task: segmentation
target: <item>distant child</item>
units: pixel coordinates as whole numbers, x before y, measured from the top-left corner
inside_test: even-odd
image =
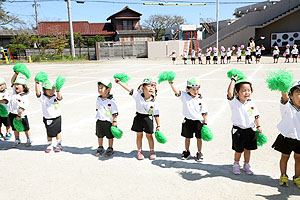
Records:
[[[156,100],[157,92],[156,86],[156,82],[151,78],[145,78],[137,90],[132,89],[118,79],[115,79],[115,82],[124,88],[132,96],[135,101],[136,105],[136,115],[134,118],[133,124],[131,130],[137,133],[137,150],[138,148],[137,159],[142,160],[145,158],[142,150],[142,146],[143,132],[145,132],[147,137],[150,150],[150,160],[156,160],[156,155],[154,151],[153,128],[153,117],[155,120],[157,125],[155,130],[159,130],[160,128],[159,111],[158,104]]]
[[[11,129],[8,115],[7,117],[1,117],[0,115],[0,138],[3,138],[5,140],[9,140],[11,137]],[[0,104],[2,104],[7,110],[9,106],[9,94],[7,90],[6,82],[4,78],[0,78]],[[5,136],[4,136],[1,131],[2,123],[6,128],[6,132]]]
[[[241,62],[241,47],[238,47],[237,50],[236,54],[237,56],[237,64],[240,60]]]
[[[289,63],[290,53],[290,46],[288,43],[286,46],[286,51],[285,49],[284,55],[286,59],[285,58],[285,63]]]
[[[176,61],[176,52],[174,49],[171,54],[168,56],[172,58],[172,60],[173,64],[177,64],[175,63]]]
[[[247,47],[245,54],[245,64],[250,64],[251,51],[251,47]]]
[[[224,47],[225,46],[221,46],[220,50],[221,49],[220,55],[221,53],[221,64],[225,64],[225,61],[224,60],[226,55],[226,51]]]
[[[188,64],[187,63],[188,54],[186,49],[185,48],[182,55],[184,62],[184,64]]]
[[[300,81],[298,81],[290,88],[289,93],[281,93],[281,99],[280,110],[282,118],[277,127],[280,132],[276,140],[272,146],[277,151],[281,152],[281,158],[279,163],[280,165],[280,169],[281,175],[279,184],[283,186],[288,186],[287,165],[291,152],[294,152],[295,166],[295,176],[293,176],[293,181],[299,189],[300,187],[300,128],[299,124],[300,120],[300,112],[299,114],[300,106]]]
[[[99,96],[97,97],[96,108],[96,120],[97,118],[96,127],[96,135],[98,138],[98,145],[99,145],[97,149],[96,156],[100,156],[104,154],[105,157],[109,157],[114,154],[113,147],[113,139],[114,137],[111,131],[111,127],[113,126],[117,126],[117,121],[118,111],[117,106],[114,99],[112,94],[110,94],[110,92],[112,88],[112,84],[109,80],[103,79],[98,81],[98,90]],[[103,146],[103,139],[105,136],[108,140],[108,147],[106,151],[106,153]]]
[[[256,64],[259,63],[260,63],[261,55],[261,50],[262,50],[260,46],[257,46],[256,49]]]
[[[297,46],[296,43],[293,47],[293,50],[291,52],[293,59],[293,63],[296,62],[297,64],[297,60],[299,53],[299,49],[298,51]]]
[[[215,46],[213,49],[213,60],[214,64],[217,64],[218,58],[218,50]]]
[[[191,60],[192,64],[195,64],[196,54],[195,50],[193,49],[192,48],[191,55]]]
[[[15,118],[17,121],[21,120],[24,127],[24,131],[27,138],[26,147],[30,147],[32,143],[28,118],[27,115],[27,111],[29,104],[28,95],[29,91],[28,84],[28,80],[22,77],[17,78],[17,77],[19,73],[15,72],[11,79],[11,83],[13,88],[13,92],[9,105],[9,112],[10,110],[9,116],[10,124],[14,133],[15,137],[15,141],[12,147],[15,148],[21,143],[20,136],[19,138],[20,132],[19,133],[14,126],[13,121]]]
[[[199,64],[202,64],[202,49],[198,48],[198,56]]]
[[[237,175],[241,173],[240,168],[239,162],[242,154],[244,151],[244,161],[243,170],[249,175],[253,174],[250,168],[249,162],[250,160],[250,154],[251,150],[257,149],[257,143],[256,134],[254,130],[255,126],[258,131],[262,133],[260,126],[259,117],[259,113],[255,104],[250,98],[253,91],[251,83],[246,80],[241,80],[237,81],[238,76],[232,77],[232,78],[228,88],[227,96],[228,100],[232,113],[232,121],[233,125],[232,132],[232,148],[235,152],[234,156],[233,173]]]
[[[190,143],[190,139],[194,137],[194,133],[197,140],[197,145],[198,151],[196,154],[196,161],[201,161],[203,158],[203,154],[201,153],[202,147],[202,140],[201,133],[202,127],[207,125],[207,112],[208,114],[207,106],[205,101],[199,92],[200,92],[200,81],[193,77],[187,80],[187,84],[186,91],[178,91],[173,84],[173,82],[170,82],[170,86],[177,97],[179,97],[182,102],[184,119],[182,125],[181,136],[185,137],[185,149],[182,154],[181,159],[188,159],[190,156],[190,149],[189,151]]]
[[[273,57],[274,63],[278,63],[279,56],[280,52],[278,46],[274,46],[273,55]]]
[[[211,56],[212,48],[210,47],[211,48],[207,48],[206,51],[206,64],[210,64]]]
[[[228,47],[227,52],[227,64],[231,62],[232,51],[230,47]]]

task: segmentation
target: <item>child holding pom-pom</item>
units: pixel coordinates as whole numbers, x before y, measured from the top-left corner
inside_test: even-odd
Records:
[[[205,101],[199,92],[200,88],[200,81],[192,76],[187,82],[186,91],[180,91],[175,88],[172,81],[169,81],[171,87],[176,96],[180,98],[182,102],[183,108],[184,122],[183,120],[181,134],[185,139],[185,149],[182,154],[181,158],[184,160],[189,158],[191,154],[189,149],[190,145],[190,139],[194,137],[194,133],[197,140],[197,151],[195,160],[200,162],[203,158],[203,154],[201,153],[202,147],[202,135],[201,133],[202,127],[207,125],[207,112],[208,114],[207,106]]]
[[[239,78],[237,74],[232,74],[231,81],[228,88],[227,96],[228,100],[232,113],[232,121],[233,125],[232,132],[232,148],[235,152],[234,156],[233,173],[237,175],[241,173],[239,163],[242,153],[244,153],[244,161],[243,170],[250,175],[254,173],[251,171],[249,163],[251,150],[257,149],[257,141],[256,134],[254,130],[255,126],[259,133],[263,133],[260,127],[259,113],[255,104],[250,98],[253,91],[251,83],[246,79]],[[228,75],[229,77],[230,72],[229,70]]]
[[[150,160],[156,160],[156,155],[154,151],[153,128],[153,118],[155,119],[157,127],[156,126],[156,131],[160,130],[159,110],[158,105],[156,98],[157,94],[156,83],[152,78],[145,78],[137,90],[132,89],[128,87],[129,86],[122,82],[117,78],[115,78],[115,82],[125,89],[134,99],[136,104],[136,115],[134,118],[133,124],[131,130],[137,133],[137,150],[138,148],[137,159],[142,160],[145,158],[142,149],[142,144],[143,132],[145,132],[147,137],[150,150],[150,157],[149,155]]]
[[[295,176],[293,177],[293,181],[299,189],[300,187],[300,111],[299,113],[300,107],[300,81],[297,81],[289,90],[289,92],[281,92],[281,99],[280,110],[282,118],[277,127],[280,132],[276,140],[272,146],[277,151],[281,152],[280,167],[281,174],[279,184],[283,186],[288,186],[287,165],[290,155],[292,151],[294,152],[295,166]]]
[[[273,55],[273,57],[274,63],[278,63],[279,56],[280,52],[278,46],[274,46]]]
[[[113,142],[114,136],[111,130],[112,125],[113,126],[117,127],[117,123],[118,109],[112,94],[110,94],[110,92],[112,88],[112,84],[109,80],[103,79],[98,81],[98,93],[101,95],[97,97],[96,109],[97,113],[96,116],[97,120],[96,125],[96,134],[98,138],[98,143],[99,147],[97,149],[96,156],[101,156],[103,153],[105,157],[109,157],[114,154],[113,147]],[[103,139],[105,135],[108,140],[108,147],[106,151],[106,153],[103,147]]]
[[[288,43],[286,46],[286,51],[285,49],[284,55],[286,59],[285,58],[285,63],[289,63],[290,55],[291,51],[290,53],[290,46]]]
[[[297,60],[299,53],[299,51],[297,47],[297,44],[294,44],[293,49],[291,52],[293,60],[293,64],[295,61],[297,64]]]
[[[29,92],[28,83],[27,79],[26,79],[22,77],[18,77],[19,72],[15,72],[11,79],[11,83],[13,88],[13,92],[9,105],[9,112],[10,110],[9,116],[10,124],[14,133],[15,137],[15,141],[12,147],[15,148],[21,143],[19,135],[21,131],[24,131],[27,138],[26,147],[32,146],[31,145],[32,141],[30,135],[30,131],[29,122],[27,116],[27,111],[29,103],[28,96],[27,96]],[[17,128],[14,124],[14,120],[15,121],[21,122],[22,129],[21,130]]]
[[[8,115],[8,111],[7,111],[9,103],[9,94],[7,90],[6,81],[2,78],[0,78],[0,104],[1,104],[3,111],[4,109],[3,113],[0,113],[0,137],[4,139],[4,140],[8,140],[11,138],[11,134],[10,131],[11,131],[9,119]],[[2,123],[6,128],[6,132],[5,136],[2,134],[1,129]]]
[[[212,47],[210,47],[206,49],[206,64],[210,64],[211,57]]]
[[[37,80],[37,76],[35,80],[36,81],[35,88],[36,96],[39,100],[41,102],[42,108],[43,118],[43,122],[44,122],[47,134],[47,146],[45,150],[45,153],[50,153],[52,149],[53,148],[55,153],[56,152],[61,152],[62,150],[61,124],[61,114],[60,103],[62,99],[62,96],[60,90],[56,88],[56,84],[51,80],[43,80],[42,87],[42,92],[41,92],[38,79]],[[52,147],[52,138],[53,138],[56,137],[57,143],[58,144],[54,147]]]

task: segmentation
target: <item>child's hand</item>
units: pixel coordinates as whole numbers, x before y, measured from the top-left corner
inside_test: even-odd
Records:
[[[20,120],[20,116],[17,116],[16,119],[18,122]]]
[[[257,127],[258,132],[259,130],[259,135],[262,134],[262,129],[259,127],[261,126]]]
[[[115,83],[119,84],[120,80],[117,78],[115,78]]]
[[[233,78],[236,82],[238,78],[238,75],[234,76],[232,76],[232,80]]]
[[[112,126],[118,127],[117,126],[117,122],[115,120],[112,124]]]
[[[156,131],[159,131],[160,130],[160,126],[157,126],[156,129]]]

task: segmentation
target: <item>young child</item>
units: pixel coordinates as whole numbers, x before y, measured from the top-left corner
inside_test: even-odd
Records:
[[[191,60],[192,64],[195,64],[196,54],[195,50],[193,49],[192,48],[191,55]]]
[[[172,60],[173,64],[177,64],[175,63],[176,61],[176,52],[174,49],[171,54],[168,56],[172,58]]]
[[[260,46],[257,46],[256,49],[256,64],[259,63],[260,63],[261,55],[261,50],[262,50]]]
[[[11,130],[10,126],[9,117],[1,117],[0,115],[0,138],[3,138],[5,140],[9,140],[11,137]],[[7,109],[8,109],[9,101],[9,93],[8,93],[5,79],[1,78],[0,79],[0,104],[1,104]],[[4,136],[1,131],[2,123],[6,128],[6,132],[5,136]]]
[[[202,64],[202,49],[198,48],[198,56],[199,64]]]
[[[213,49],[213,60],[214,64],[217,64],[218,58],[218,50],[215,46]]]
[[[228,88],[227,96],[228,100],[232,113],[232,120],[233,124],[232,133],[232,148],[235,152],[234,156],[233,173],[237,175],[241,173],[240,168],[239,162],[242,154],[244,151],[244,161],[243,170],[249,175],[253,174],[250,168],[249,162],[250,160],[250,154],[251,150],[257,149],[257,143],[256,134],[254,130],[255,126],[258,131],[262,133],[260,126],[259,113],[255,104],[250,98],[253,90],[252,88],[252,84],[246,80],[241,80],[237,81],[238,76],[232,77],[232,78]]]
[[[11,79],[11,83],[13,87],[13,92],[9,105],[9,112],[10,110],[9,116],[10,124],[14,133],[15,137],[15,141],[12,147],[15,148],[21,143],[20,136],[19,138],[20,132],[16,130],[13,124],[13,120],[16,119],[17,121],[22,120],[22,123],[24,127],[24,131],[27,138],[26,147],[30,147],[32,143],[28,118],[27,115],[27,111],[29,103],[28,97],[27,95],[29,92],[28,83],[27,79],[26,79],[22,77],[18,77],[19,72],[15,72]]]
[[[97,121],[96,124],[96,135],[98,138],[98,143],[99,147],[97,149],[96,156],[101,156],[104,152],[103,141],[103,137],[104,139],[105,135],[108,140],[108,147],[104,155],[105,157],[109,157],[114,153],[113,148],[113,139],[114,137],[111,131],[111,126],[117,126],[117,121],[118,111],[117,106],[114,99],[112,94],[110,94],[111,89],[112,87],[112,83],[108,80],[104,79],[99,81],[98,82],[98,92],[100,96],[97,97],[96,108],[97,113],[96,116]]]
[[[293,47],[293,50],[291,52],[293,59],[293,63],[296,62],[297,64],[297,60],[299,52],[297,48],[297,47],[296,43]]]
[[[290,53],[290,46],[288,43],[286,46],[286,51],[285,49],[284,55],[286,59],[285,58],[285,63],[289,63]]]
[[[279,55],[280,52],[278,46],[274,46],[273,55],[273,57],[274,63],[278,63]]]
[[[185,48],[182,55],[184,62],[184,64],[188,64],[187,63],[188,54],[186,49]]]
[[[178,91],[173,84],[173,82],[170,82],[170,86],[177,97],[179,97],[182,102],[183,108],[184,122],[183,120],[182,127],[181,136],[185,137],[185,149],[182,154],[182,159],[188,159],[190,156],[190,149],[189,151],[190,143],[190,139],[194,137],[194,133],[197,140],[197,145],[198,151],[196,154],[196,161],[201,161],[203,158],[203,154],[201,153],[202,147],[201,131],[202,127],[207,125],[207,112],[208,114],[207,106],[205,101],[199,92],[200,88],[200,81],[192,76],[187,82],[186,91]]]
[[[241,47],[238,47],[237,50],[236,54],[237,56],[237,64],[240,60],[241,62]]]
[[[221,54],[220,52],[221,56],[221,64],[225,64],[225,61],[224,60],[226,55],[226,51],[224,47],[225,46],[221,46]]]
[[[38,98],[41,103],[42,107],[43,117],[43,122],[45,126],[47,134],[47,146],[45,150],[45,153],[50,153],[52,149],[53,148],[55,153],[56,152],[61,152],[62,150],[61,124],[61,114],[60,103],[58,103],[62,100],[62,96],[59,89],[57,91],[55,83],[51,80],[49,80],[42,84],[42,91],[41,93],[39,81],[38,83],[36,80],[35,87],[36,97]],[[52,147],[52,138],[53,138],[56,137],[57,143],[58,144],[54,147]]]
[[[154,142],[152,134],[153,134],[153,117],[156,122],[156,130],[160,129],[159,111],[158,104],[156,98],[157,94],[156,83],[152,78],[145,78],[137,90],[132,89],[118,79],[115,79],[115,82],[124,88],[134,98],[136,105],[136,113],[131,130],[137,132],[137,150],[138,148],[137,159],[142,160],[145,158],[142,149],[142,144],[143,132],[145,132],[147,137],[150,150],[150,160],[156,160],[156,155],[154,151]]]
[[[212,48],[210,47],[211,48],[207,48],[206,51],[206,64],[210,64],[211,56]]]
[[[231,62],[232,51],[230,47],[228,47],[227,52],[227,64]]]
[[[247,47],[245,54],[245,64],[250,64],[251,51],[251,47]]]

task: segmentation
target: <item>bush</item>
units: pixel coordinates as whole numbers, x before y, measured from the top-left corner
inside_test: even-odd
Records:
[[[15,55],[17,55],[18,50],[16,49],[25,50],[26,48],[26,46],[22,44],[8,44],[10,45],[6,45],[5,48],[9,48],[10,49],[12,54]]]
[[[62,56],[60,55],[53,55],[52,58],[54,60],[61,60],[62,58]]]
[[[40,62],[41,60],[41,56],[39,55],[33,55],[32,57],[32,61],[35,62]]]

